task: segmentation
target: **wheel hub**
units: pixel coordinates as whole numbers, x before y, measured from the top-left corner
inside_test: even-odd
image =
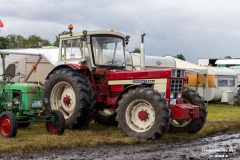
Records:
[[[138,114],[138,118],[142,121],[146,121],[148,119],[148,115],[147,111],[140,111]]]
[[[5,118],[3,118],[2,122],[1,126],[2,124],[2,128],[1,129],[3,134],[6,135],[10,132],[11,128],[11,125],[9,119]]]
[[[69,105],[71,101],[71,100],[70,96],[67,96],[67,95],[63,98],[63,102],[65,105]]]
[[[52,110],[60,110],[63,114],[65,119],[69,118],[74,112],[76,104],[76,96],[74,90],[70,84],[62,81],[58,83],[57,83],[52,90],[50,97],[50,101]]]

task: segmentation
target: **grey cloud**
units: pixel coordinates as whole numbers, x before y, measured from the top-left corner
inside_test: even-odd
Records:
[[[155,55],[162,56],[168,54],[176,55],[181,53],[190,61],[196,63],[198,58],[203,58],[212,57],[217,58],[229,55],[233,57],[239,57],[240,47],[238,43],[240,40],[240,24],[238,21],[240,13],[240,2],[236,0],[173,0],[169,1],[163,0],[140,0],[136,1],[124,0],[120,1],[104,0],[70,0],[66,1],[62,0],[10,0],[1,0],[0,11],[0,18],[5,23],[5,27],[0,34],[0,36],[15,33],[24,35],[37,34],[52,41],[55,39],[55,35],[66,29],[69,23],[73,23],[75,27],[75,31],[102,29],[106,29],[113,28],[118,31],[131,35],[131,41],[128,47],[129,51],[140,46],[140,35],[146,32],[146,52],[150,55]]]

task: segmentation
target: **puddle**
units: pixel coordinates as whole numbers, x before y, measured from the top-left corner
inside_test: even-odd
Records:
[[[116,146],[106,146],[90,148],[76,148],[72,149],[62,150],[47,152],[32,153],[24,154],[20,156],[0,156],[1,159],[37,159],[41,160],[48,159],[93,159],[98,160],[102,159],[109,160],[116,159],[120,160],[133,159],[143,160],[148,159],[163,159],[170,160],[174,159],[179,160],[183,160],[220,159],[240,159],[240,144],[239,146],[240,138],[240,134],[232,133],[225,133],[225,134],[213,136],[196,140],[191,142],[159,143],[153,143],[132,145]]]

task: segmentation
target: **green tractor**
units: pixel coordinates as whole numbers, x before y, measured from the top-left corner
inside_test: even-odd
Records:
[[[16,82],[11,82],[11,79],[15,77],[15,64],[10,64],[5,71],[5,62],[6,54],[1,54],[2,62],[2,66],[3,70],[2,79],[0,82],[0,131],[3,137],[15,137],[17,133],[18,128],[24,128],[28,127],[32,123],[37,123],[38,121],[42,121],[46,122],[46,128],[48,132],[55,134],[62,135],[65,129],[65,120],[62,113],[57,110],[53,110],[49,113],[45,112],[44,104],[48,103],[48,99],[43,99],[43,87],[40,85],[32,83]]]

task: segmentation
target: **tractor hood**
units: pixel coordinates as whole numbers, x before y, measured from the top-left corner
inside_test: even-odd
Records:
[[[171,78],[172,72],[173,69],[169,69],[171,68],[167,69],[161,69],[145,70],[141,70],[135,71],[137,70],[131,71],[109,71],[107,74],[107,79],[110,80],[121,80],[138,79],[150,79],[148,78],[156,79],[164,77],[165,78]]]
[[[43,87],[37,84],[31,83],[9,83],[5,85],[4,89],[7,90],[20,90],[22,92],[34,93],[39,92],[43,93]]]

